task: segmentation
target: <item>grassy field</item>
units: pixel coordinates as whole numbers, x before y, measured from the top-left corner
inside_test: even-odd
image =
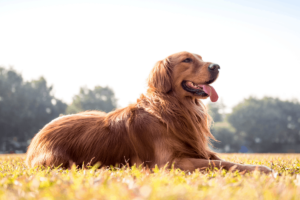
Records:
[[[230,172],[214,170],[204,173],[198,171],[192,174],[177,170],[152,169],[153,173],[146,169],[136,167],[117,169],[77,169],[65,170],[57,169],[53,170],[45,169],[29,169],[24,164],[24,155],[4,155],[0,156],[0,199],[81,199],[192,199],[244,199],[268,199],[273,200],[278,199],[282,200],[287,199],[300,199],[300,154],[221,154],[221,158],[238,163],[265,165],[270,167],[277,172],[270,175],[266,175],[256,172],[249,174],[240,174],[236,172]]]

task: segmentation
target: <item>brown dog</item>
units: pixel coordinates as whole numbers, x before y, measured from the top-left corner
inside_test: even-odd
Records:
[[[210,96],[212,101],[216,101],[218,97],[214,89],[209,84],[215,81],[219,74],[219,65],[203,61],[201,56],[186,52],[180,52],[158,62],[152,70],[148,79],[148,89],[146,95],[141,95],[137,102],[125,108],[119,109],[108,114],[96,111],[89,111],[57,118],[45,126],[33,139],[28,149],[26,161],[27,165],[31,167],[42,165],[52,167],[61,166],[68,169],[74,163],[79,166],[100,162],[102,166],[121,164],[139,165],[143,164],[151,168],[155,166],[162,167],[169,163],[169,167],[174,162],[175,167],[185,170],[193,171],[198,168],[204,169],[212,166],[227,169],[234,167],[240,171],[253,171],[257,169],[267,173],[272,170],[264,166],[243,165],[224,161],[208,148],[209,140],[214,138],[210,131],[210,118],[204,105],[199,99],[204,99]]]

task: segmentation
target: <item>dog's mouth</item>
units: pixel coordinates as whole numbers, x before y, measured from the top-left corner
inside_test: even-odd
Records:
[[[218,95],[213,87],[207,84],[196,84],[191,81],[183,81],[182,84],[183,89],[195,95],[203,97],[207,97],[209,96],[212,102],[216,102],[218,99]]]

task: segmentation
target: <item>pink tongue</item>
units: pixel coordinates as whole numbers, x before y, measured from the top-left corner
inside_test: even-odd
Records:
[[[205,92],[206,93],[209,95],[212,102],[216,102],[218,99],[218,95],[213,87],[209,85],[203,85],[203,89]]]

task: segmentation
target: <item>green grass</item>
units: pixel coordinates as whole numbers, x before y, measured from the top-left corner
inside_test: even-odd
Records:
[[[191,174],[178,170],[153,169],[153,174],[150,170],[137,167],[116,169],[74,169],[68,170],[56,169],[52,170],[48,169],[27,168],[24,164],[24,155],[6,155],[0,156],[0,199],[100,199],[209,199],[237,199],[241,200],[256,199],[268,199],[273,200],[278,199],[282,200],[287,199],[300,199],[300,154],[221,154],[221,158],[238,163],[266,165],[274,169],[276,173],[269,175],[261,174],[257,172],[242,175],[236,172],[230,172],[215,170],[204,173],[197,171]]]

